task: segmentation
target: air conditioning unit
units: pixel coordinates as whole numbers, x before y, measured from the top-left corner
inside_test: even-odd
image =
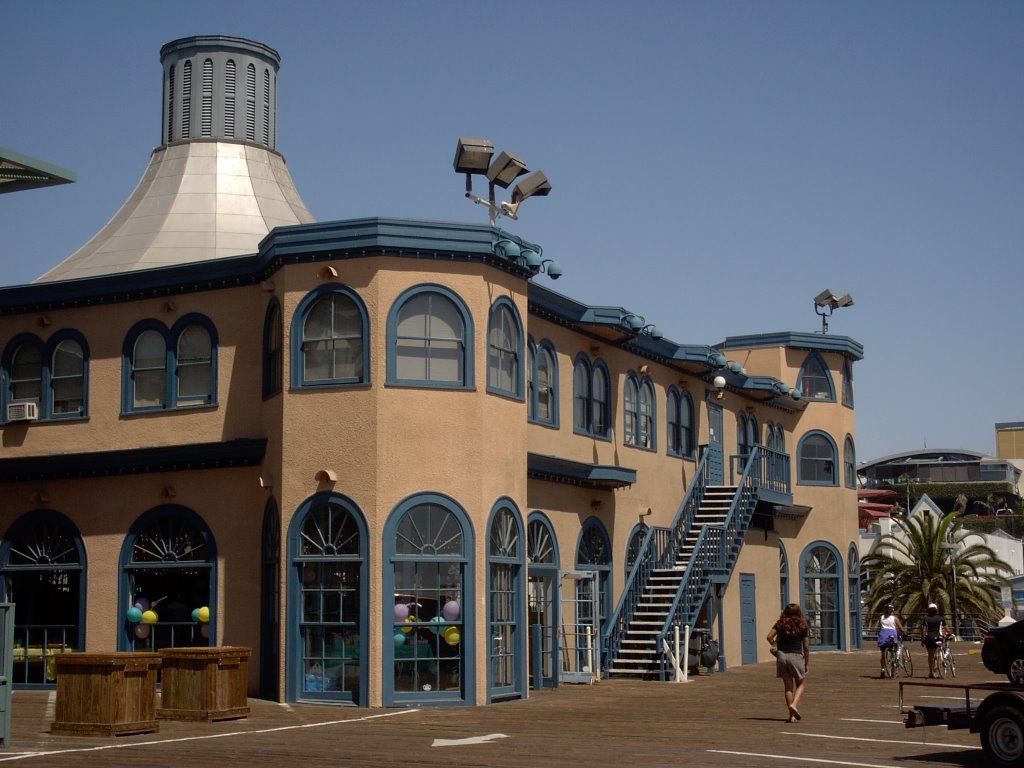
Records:
[[[17,402],[7,404],[7,422],[26,421],[33,421],[39,419],[38,404],[34,402]]]

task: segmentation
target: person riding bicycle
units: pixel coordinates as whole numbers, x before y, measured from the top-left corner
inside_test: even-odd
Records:
[[[877,643],[880,650],[880,665],[882,670],[880,677],[886,677],[885,670],[885,652],[888,644],[897,642],[901,634],[906,633],[899,618],[894,612],[894,607],[891,603],[884,606],[883,614],[880,620],[880,626]]]
[[[943,638],[949,634],[944,617],[938,613],[938,606],[934,603],[930,603],[927,607],[927,611],[922,628],[922,644],[927,650],[929,665],[929,671],[928,678],[939,678],[938,667],[939,661],[937,651],[941,644]]]

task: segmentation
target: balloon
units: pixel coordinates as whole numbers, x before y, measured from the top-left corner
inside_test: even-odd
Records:
[[[436,625],[430,628],[431,632],[436,635],[440,631],[440,627],[436,626],[438,624],[444,623],[445,621],[444,617],[440,615],[433,617],[430,622]]]
[[[138,623],[141,621],[143,613],[138,607],[133,607],[128,609],[126,617],[129,622],[134,623]]]
[[[405,624],[409,624],[419,621],[415,616],[410,616],[405,619]],[[402,632],[407,634],[413,630],[413,627],[409,626],[405,627],[402,627]]]
[[[137,624],[134,628],[134,633],[137,639],[144,639],[148,638],[151,632],[151,627],[146,624]]]
[[[456,646],[461,640],[461,635],[458,627],[452,626],[446,629],[443,633],[443,638],[449,646]]]
[[[142,623],[147,624],[151,624],[155,623],[159,620],[158,615],[155,611],[151,610],[147,610],[142,613],[141,618]]]
[[[197,613],[198,621],[205,623],[209,622],[210,618],[210,610],[208,606],[204,606],[197,609]]]
[[[409,615],[409,608],[407,604],[399,603],[394,605],[394,617],[396,622],[403,622]]]
[[[442,610],[442,614],[447,621],[455,621],[459,618],[460,612],[460,606],[458,602],[451,599],[450,601],[446,602]]]
[[[191,614],[191,617],[193,622],[199,623],[199,608],[194,608]]]
[[[209,638],[209,624],[202,624],[200,628],[200,632],[203,638]]]
[[[150,608],[150,602],[147,598],[143,597],[138,597],[133,606],[139,609],[139,610],[144,612]]]
[[[404,645],[406,640],[404,630],[402,631],[394,632],[394,643],[396,647]]]

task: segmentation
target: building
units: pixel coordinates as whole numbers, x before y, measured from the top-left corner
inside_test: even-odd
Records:
[[[33,284],[0,289],[0,409],[4,450],[0,465],[0,573],[4,599],[17,603],[15,686],[51,686],[54,653],[215,644],[253,647],[250,693],[283,701],[327,701],[364,706],[480,704],[527,696],[529,687],[606,675],[658,677],[665,673],[664,643],[676,623],[703,628],[719,641],[721,668],[766,658],[763,638],[788,600],[804,605],[816,648],[848,650],[860,642],[853,365],[864,356],[856,340],[823,333],[758,333],[707,346],[672,342],[627,308],[585,305],[538,282],[548,269],[539,246],[496,226],[377,218],[313,223],[275,146],[277,51],[243,38],[206,36],[174,40],[160,50],[164,72],[162,140],[135,192],[96,237]]]
[[[1006,422],[995,424],[996,436],[996,456],[1013,464],[1017,468],[1015,491],[1017,495],[1021,497],[1020,478],[1021,472],[1024,471],[1024,422]]]

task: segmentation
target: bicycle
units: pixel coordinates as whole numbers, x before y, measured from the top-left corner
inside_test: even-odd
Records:
[[[942,637],[939,653],[938,671],[941,678],[945,678],[947,674],[951,677],[956,677],[956,663],[950,645],[952,639],[952,635],[946,635]]]
[[[913,665],[909,650],[903,642],[903,637],[899,637],[895,640],[891,640],[885,644],[883,651],[882,674],[890,679],[895,678],[898,671],[902,669],[906,677],[913,677]]]

